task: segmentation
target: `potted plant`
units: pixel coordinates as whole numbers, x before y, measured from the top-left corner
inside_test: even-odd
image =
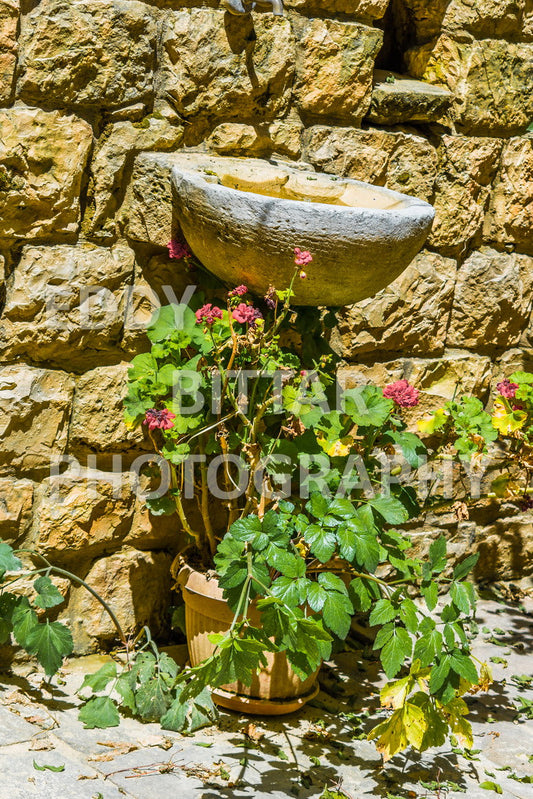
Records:
[[[386,757],[410,744],[419,749],[441,742],[448,731],[472,745],[463,694],[491,681],[484,663],[479,674],[468,646],[474,627],[475,595],[473,585],[465,580],[477,559],[470,555],[446,577],[446,543],[443,536],[433,543],[424,562],[409,557],[410,537],[395,528],[421,513],[415,487],[402,479],[403,464],[415,472],[428,455],[423,441],[407,428],[402,409],[418,405],[418,392],[404,380],[383,389],[369,384],[343,391],[337,382],[335,358],[325,343],[330,314],[290,308],[294,281],[308,279],[304,268],[312,273],[311,254],[296,248],[293,283],[283,291],[272,287],[259,305],[241,284],[228,292],[223,304],[197,296],[190,306],[163,307],[147,331],[152,350],[133,359],[125,410],[129,424],[143,424],[151,437],[163,478],[164,488],[147,500],[152,513],[177,512],[187,539],[176,562],[176,573],[184,591],[191,667],[178,675],[178,706],[211,688],[218,704],[271,713],[289,712],[311,695],[319,666],[348,634],[354,613],[370,611],[370,624],[379,627],[374,645],[390,683],[381,696],[394,713],[373,732]],[[460,422],[447,411],[445,445],[460,440],[459,453],[482,452],[495,430],[488,415],[478,406],[463,412]],[[438,610],[440,584],[447,588],[446,601]],[[426,419],[426,429],[434,433],[439,424]],[[425,607],[412,599],[416,590],[423,596]],[[394,680],[408,663],[408,673]]]

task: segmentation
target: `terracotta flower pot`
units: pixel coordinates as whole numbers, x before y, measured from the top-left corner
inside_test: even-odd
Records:
[[[213,700],[221,706],[242,712],[263,715],[282,715],[295,711],[318,693],[316,681],[318,670],[303,682],[292,669],[284,653],[266,653],[267,666],[254,676],[250,687],[239,681],[225,685],[213,691]],[[211,655],[216,647],[208,639],[209,634],[227,632],[235,616],[224,599],[217,580],[185,567],[181,572],[179,580],[182,588],[186,611],[185,617],[189,657],[192,666],[196,666]],[[249,617],[254,625],[260,626],[260,613],[252,607]]]

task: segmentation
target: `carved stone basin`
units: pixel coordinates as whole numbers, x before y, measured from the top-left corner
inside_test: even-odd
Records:
[[[294,246],[311,252],[314,260],[306,269],[307,279],[296,281],[294,304],[344,306],[373,295],[393,281],[408,265],[423,244],[431,228],[434,212],[432,206],[418,199],[358,181],[307,171],[258,159],[209,156],[199,153],[174,154],[172,175],[176,191],[176,213],[185,237],[193,252],[207,269],[231,285],[245,284],[257,295],[265,294],[270,284],[281,290],[287,287],[294,272]]]

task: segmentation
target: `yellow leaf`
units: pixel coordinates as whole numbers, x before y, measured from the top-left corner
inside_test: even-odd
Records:
[[[333,442],[329,441],[323,436],[317,436],[317,440],[320,446],[329,457],[343,457],[348,455],[351,451],[354,441],[349,435]]]
[[[435,413],[422,419],[417,422],[418,429],[423,433],[427,434],[431,434],[442,427],[443,427],[446,422],[448,417],[446,412],[442,409],[438,409]]]
[[[404,710],[404,725],[409,743],[419,751],[422,746],[422,742],[428,727],[428,722],[422,709],[414,704],[406,703]]]
[[[409,694],[414,683],[414,680],[410,677],[406,677],[385,686],[380,693],[381,704],[385,707],[391,707],[395,709],[403,706]]]
[[[394,712],[390,718],[380,724],[369,733],[368,738],[370,740],[378,738],[376,745],[377,750],[381,753],[385,762],[387,761],[398,752],[406,748],[408,744],[407,737],[403,722],[403,709],[399,709]]]
[[[484,662],[480,668],[480,678],[478,684],[473,686],[470,691],[470,693],[476,693],[480,691],[488,691],[490,685],[492,684],[493,680],[492,672],[488,664]]]
[[[520,410],[510,410],[508,404],[496,399],[494,403],[492,421],[493,426],[502,434],[507,434],[515,432],[521,429],[527,420],[528,416],[527,412]]]
[[[443,707],[443,711],[445,712],[451,732],[455,735],[462,746],[469,748],[473,748],[473,740],[471,724],[464,716],[469,712],[466,703],[460,697],[456,697]]]

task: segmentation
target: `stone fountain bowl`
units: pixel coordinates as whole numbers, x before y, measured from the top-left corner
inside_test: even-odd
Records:
[[[206,268],[231,286],[245,284],[255,294],[264,295],[271,284],[281,290],[288,286],[295,270],[294,246],[311,252],[314,260],[305,270],[307,278],[295,280],[294,305],[344,306],[374,295],[389,284],[407,267],[428,236],[434,216],[434,209],[424,201],[383,188],[361,182],[255,159],[210,156],[198,153],[184,153],[174,156],[172,176],[176,192],[176,213],[184,235],[194,254]]]

